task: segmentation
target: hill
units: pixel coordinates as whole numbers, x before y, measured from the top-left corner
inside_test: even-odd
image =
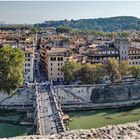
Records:
[[[45,21],[42,23],[34,24],[35,27],[44,27],[42,28],[51,27],[56,27],[54,28],[61,27],[71,27],[76,29],[89,30],[103,31],[108,32],[124,31],[129,30],[136,30],[140,31],[140,19],[136,17],[128,16],[120,16],[118,17],[102,18],[90,19],[86,19],[72,20],[68,20],[50,21]]]

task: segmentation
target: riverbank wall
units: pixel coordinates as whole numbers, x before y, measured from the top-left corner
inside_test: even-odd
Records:
[[[72,85],[68,85],[56,86],[56,92],[60,98],[60,103],[61,101],[62,105],[83,105],[83,106],[89,105],[99,104],[106,103],[121,102],[135,100],[140,100],[140,80],[139,82],[127,83],[116,84],[108,85],[110,84],[88,85],[76,85],[78,86]]]
[[[25,106],[23,105],[27,106],[30,105],[28,106],[32,105],[33,101],[33,96],[35,92],[35,89],[31,88],[27,88],[29,87],[25,88],[19,88],[15,94],[8,95],[10,94],[1,91],[0,94],[0,105],[2,108],[3,110],[3,106],[10,106],[11,104],[11,107],[15,105],[16,107],[16,105],[19,106]]]
[[[137,82],[129,83],[111,84],[113,85],[106,84],[86,85],[63,85],[55,86],[55,92],[58,96],[63,110],[79,110],[94,109],[115,108],[129,106],[134,106],[140,103],[140,81]],[[20,90],[19,90],[17,94],[13,95],[9,95],[1,92],[0,95],[0,109],[21,109],[26,109],[28,110],[33,108],[33,97],[35,93],[35,89],[33,88],[24,88]]]
[[[80,104],[66,105],[62,105],[62,109],[64,112],[69,111],[79,111],[77,110],[82,111],[92,110],[109,109],[121,108],[125,108],[128,107],[126,108],[136,107],[140,106],[140,100],[128,100],[130,101],[125,101],[121,102],[123,101],[118,102],[108,103],[101,103],[97,104],[96,102],[96,104],[90,103],[84,104]]]

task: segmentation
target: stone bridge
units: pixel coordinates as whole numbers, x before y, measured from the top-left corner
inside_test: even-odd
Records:
[[[65,131],[65,129],[63,121],[63,115],[60,104],[58,100],[58,98],[55,94],[54,89],[54,87],[50,85],[36,85],[35,101],[36,115],[37,133],[42,134],[40,135],[54,134]]]

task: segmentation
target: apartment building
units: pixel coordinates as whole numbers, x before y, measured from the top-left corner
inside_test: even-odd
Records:
[[[50,49],[44,47],[46,46],[41,46],[40,49],[40,59],[43,65],[45,66],[46,72],[48,79],[48,80],[59,81],[59,82],[64,80],[64,78],[63,74],[61,70],[65,63],[67,63],[70,59],[71,54],[70,50],[69,50],[65,48],[55,47],[50,48]]]
[[[86,61],[87,63],[94,64],[98,63],[107,64],[109,58],[114,58],[119,61],[120,57],[119,50],[112,44],[108,44],[101,46],[97,46],[89,51],[89,52],[85,54],[87,58]]]
[[[35,59],[34,49],[32,48],[25,48],[24,50],[25,54],[25,58],[24,71],[24,81],[33,82],[34,78],[34,57]]]
[[[131,40],[130,45],[131,47],[135,48],[139,48],[140,50],[140,39],[136,39],[134,40],[135,39]]]
[[[129,65],[137,66],[140,65],[140,48],[130,47],[129,46],[128,53],[129,57],[128,62]]]
[[[47,70],[48,80],[57,81],[62,82],[60,81],[64,81],[64,76],[61,69],[62,69],[63,66],[69,61],[70,57],[70,52],[68,51],[65,51],[61,52],[54,52],[48,53],[47,58],[47,68],[46,66]]]

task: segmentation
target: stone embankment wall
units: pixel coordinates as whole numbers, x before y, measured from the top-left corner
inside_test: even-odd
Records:
[[[126,140],[133,139],[140,139],[140,121],[138,122],[130,123],[118,125],[111,125],[104,127],[96,129],[91,129],[87,130],[82,129],[76,130],[67,131],[62,133],[49,135],[45,136],[35,135],[27,136],[23,136],[10,138],[8,138],[12,140],[15,139],[122,139]]]
[[[36,91],[32,88],[23,88],[21,89],[17,89],[19,90],[15,93],[17,94],[10,95],[1,91],[0,94],[0,105],[31,105],[33,103],[32,99],[35,92]]]
[[[116,84],[110,85],[106,84],[94,85],[77,85],[79,86],[69,85],[57,86],[56,89],[57,93],[60,98],[62,105],[64,105],[85,104],[89,105],[94,104],[109,103],[127,101],[136,100],[140,100],[140,82],[136,82],[138,83],[130,83]]]

